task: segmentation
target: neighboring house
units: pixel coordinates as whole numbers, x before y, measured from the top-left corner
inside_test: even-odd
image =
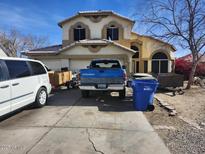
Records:
[[[0,44],[0,57],[7,57],[6,51],[4,47]]]
[[[185,77],[185,79],[188,79],[192,68],[192,60],[193,62],[192,54],[189,54],[187,55],[176,59],[175,64],[175,72],[179,74],[183,74]],[[205,76],[205,55],[203,56],[202,56],[196,68],[195,75],[198,76]]]
[[[153,72],[157,73],[162,72],[171,72],[174,65],[174,54],[175,48],[171,45],[167,43],[149,36],[140,35],[132,31],[135,22],[128,18],[120,15],[111,11],[88,11],[84,12],[79,12],[74,16],[64,20],[57,24],[62,28],[62,44],[33,50],[24,53],[29,57],[40,60],[46,64],[49,68],[55,70],[59,70],[64,67],[68,67],[71,71],[77,71],[82,68],[86,68],[89,64],[91,59],[106,58],[110,58],[119,59],[122,64],[126,65],[128,73],[145,72]]]

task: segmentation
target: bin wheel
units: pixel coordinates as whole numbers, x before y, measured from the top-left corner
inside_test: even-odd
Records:
[[[147,107],[148,111],[154,111],[155,107],[154,105],[148,105],[148,109]]]
[[[89,91],[87,90],[82,90],[81,93],[82,97],[85,98],[89,97]]]
[[[126,92],[125,87],[123,90],[119,91],[119,98],[121,99],[125,98],[126,94]]]

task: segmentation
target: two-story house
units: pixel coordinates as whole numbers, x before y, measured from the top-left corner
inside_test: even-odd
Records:
[[[65,67],[73,71],[77,71],[82,68],[86,68],[89,64],[91,59],[106,58],[110,58],[119,59],[122,64],[126,65],[128,73],[145,72],[143,73],[155,72],[153,73],[166,72],[171,72],[173,68],[175,59],[174,54],[175,48],[171,45],[167,43],[149,36],[140,35],[131,31],[135,23],[134,21],[126,17],[120,15],[112,11],[86,11],[84,12],[79,12],[75,15],[58,23],[58,24],[62,29],[62,44],[43,48],[37,49],[32,50],[25,53],[28,57],[40,60],[46,64],[49,68],[55,70],[59,70]]]

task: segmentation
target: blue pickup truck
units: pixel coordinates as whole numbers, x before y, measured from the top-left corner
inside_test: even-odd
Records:
[[[119,96],[120,98],[124,98],[125,96],[125,82],[127,77],[125,69],[125,66],[122,66],[119,61],[120,60],[106,59],[99,59],[97,60],[92,60],[90,64],[87,69],[81,69],[79,75],[80,83],[79,88],[81,89],[82,97],[88,97],[91,90],[92,91],[115,91],[119,92]]]

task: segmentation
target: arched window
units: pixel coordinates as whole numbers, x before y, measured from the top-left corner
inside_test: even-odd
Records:
[[[166,54],[159,52],[155,54],[154,54],[152,58],[153,59],[168,59]]]
[[[107,39],[110,40],[119,40],[119,28],[114,25],[112,25],[108,27],[107,30]]]
[[[139,58],[139,48],[136,46],[132,45],[130,48],[136,51],[136,52],[133,56],[132,58]]]
[[[161,52],[157,52],[159,53],[154,54],[152,58],[152,72],[155,73],[167,73],[168,71],[168,59],[167,55]]]
[[[75,28],[74,29],[74,41],[84,40],[86,38],[85,29],[86,28],[84,28],[80,25],[79,25]]]

